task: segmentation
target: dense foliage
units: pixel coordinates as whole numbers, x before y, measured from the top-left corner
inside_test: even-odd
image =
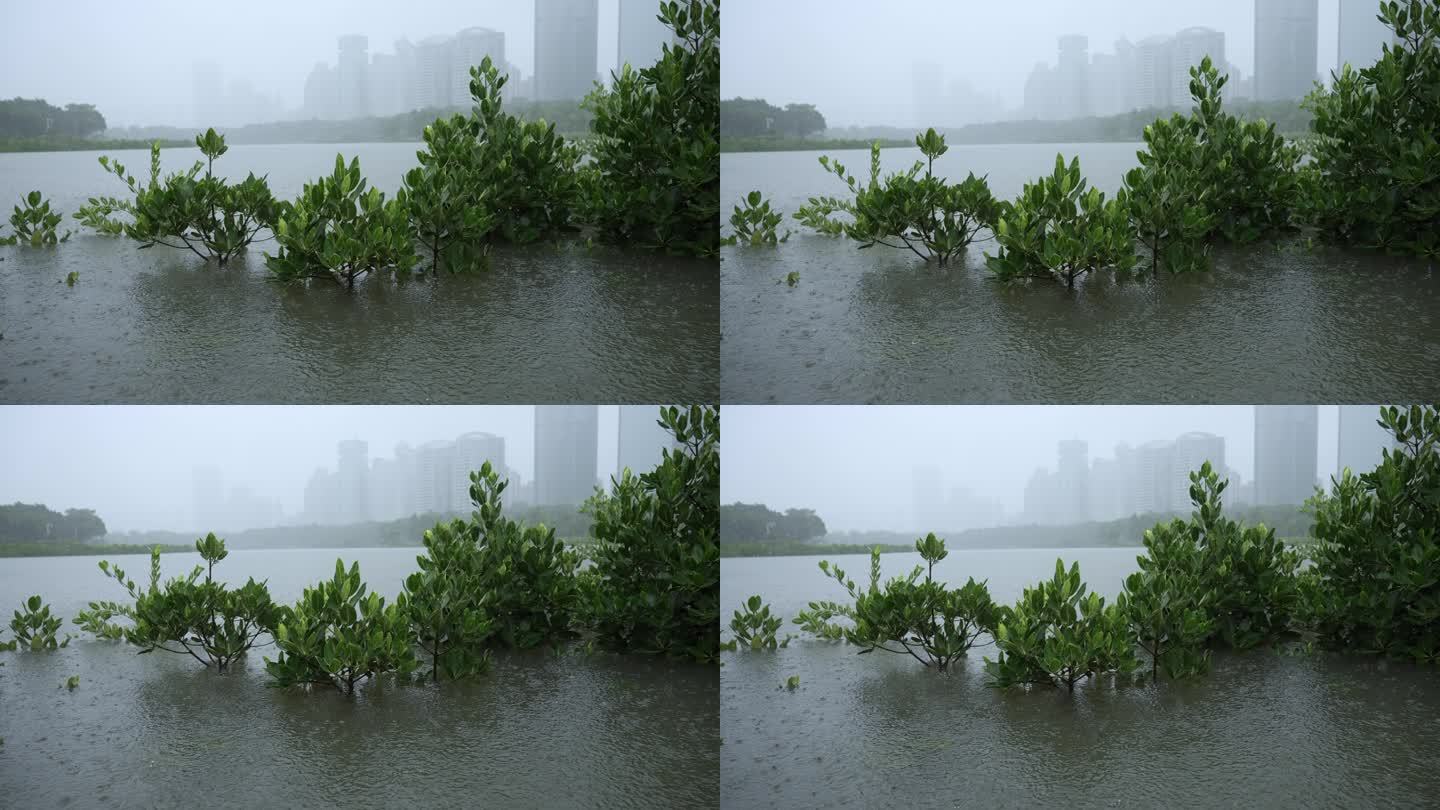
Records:
[[[783,108],[772,105],[761,99],[738,98],[721,101],[719,107],[719,127],[721,136],[758,136],[803,137],[826,130],[827,125],[824,116],[811,104],[790,103]]]
[[[679,448],[664,450],[661,463],[650,472],[638,476],[627,470],[612,482],[610,492],[597,492],[586,507],[595,520],[593,532],[599,544],[590,552],[593,563],[583,577],[583,619],[602,644],[633,651],[714,661],[719,651],[719,527],[720,415],[718,407],[697,406],[661,408],[659,424],[672,434]]]
[[[1211,594],[1206,587],[1201,554],[1183,522],[1178,520],[1147,530],[1144,537],[1146,554],[1136,558],[1140,569],[1125,580],[1126,614],[1137,643],[1150,657],[1152,679],[1157,681],[1162,671],[1167,677],[1178,678],[1200,673],[1208,668],[1210,654],[1206,644],[1214,629],[1209,610]]]
[[[489,204],[490,190],[479,185],[473,157],[475,145],[474,121],[458,115],[450,119],[439,119],[425,129],[423,137],[427,148],[416,153],[420,166],[405,174],[404,185],[410,218],[416,240],[427,255],[433,270],[447,269],[453,272],[483,265],[488,251],[487,238],[494,226],[495,215]]]
[[[1314,565],[1302,580],[1302,614],[1322,641],[1340,647],[1440,664],[1440,411],[1431,405],[1381,409],[1379,423],[1393,434],[1400,447],[1385,451],[1382,462],[1374,470],[1360,474],[1345,469],[1327,493],[1319,495],[1309,504],[1316,518],[1315,536],[1322,541],[1313,552]]]
[[[93,602],[77,616],[74,623],[103,639],[123,640],[141,648],[141,654],[157,650],[186,655],[222,673],[259,643],[260,636],[273,634],[285,611],[272,603],[266,584],[249,579],[242,587],[232,589],[213,578],[214,566],[229,556],[223,541],[212,533],[194,543],[205,565],[197,565],[189,574],[160,583],[160,550],[152,550],[149,589],[141,589],[122,569],[102,559],[99,569],[122,585],[134,601],[129,605],[112,602]],[[116,617],[128,618],[132,624],[124,626],[114,623]]]
[[[1103,597],[1088,591],[1081,579],[1077,562],[1067,572],[1062,561],[1057,559],[1054,577],[1025,590],[1021,599],[1014,607],[1001,608],[994,639],[998,652],[996,660],[985,659],[985,667],[994,685],[1002,688],[1026,685],[1063,685],[1071,691],[1078,682],[1097,674],[1112,672],[1125,675],[1139,666],[1128,622],[1126,596],[1107,606]]]
[[[42,99],[17,98],[0,101],[0,139],[51,137],[84,137],[103,132],[106,128],[106,120],[93,105],[71,103],[62,108],[51,105]]]
[[[368,593],[356,562],[347,570],[339,559],[332,578],[305,589],[301,599],[283,616],[275,632],[276,659],[265,658],[266,671],[278,686],[310,685],[331,686],[350,695],[357,684],[383,673],[409,674],[419,667],[411,637],[407,598],[403,593],[390,605],[378,593]]]
[[[56,634],[63,625],[63,618],[52,614],[49,606],[45,605],[41,596],[35,594],[26,600],[21,609],[15,610],[9,626],[13,636],[10,642],[0,646],[6,649],[22,649],[32,651],[54,650],[68,645],[71,637],[67,634],[63,640],[57,641]]]
[[[727,645],[729,649],[772,650],[787,646],[791,637],[787,635],[782,639],[777,639],[777,633],[783,625],[783,618],[778,615],[772,615],[770,608],[758,594],[749,598],[741,608],[735,611],[729,625],[733,637]]]
[[[420,570],[405,580],[406,611],[417,644],[430,664],[431,680],[457,680],[482,672],[488,667],[489,657],[485,644],[494,631],[487,607],[491,597],[481,586],[482,572],[477,569],[478,555],[474,536],[463,521],[453,521],[450,525],[438,524],[424,535],[425,554],[416,558]]]
[[[720,0],[672,0],[659,4],[659,19],[672,29],[677,42],[664,45],[662,56],[654,65],[639,70],[627,64],[612,79],[611,87],[597,86],[583,104],[594,114],[589,152],[591,159],[583,174],[585,219],[597,227],[599,237],[671,252],[699,256],[715,255],[719,244],[719,125]]]
[[[1209,191],[1203,182],[1204,158],[1190,120],[1177,114],[1171,118],[1158,120],[1146,128],[1143,136],[1147,149],[1136,153],[1141,166],[1127,172],[1125,180],[1131,223],[1137,239],[1149,251],[1152,273],[1163,269],[1173,272],[1209,270],[1209,246],[1205,239],[1213,226],[1214,216],[1209,203]]]
[[[31,191],[22,200],[21,204],[15,206],[9,220],[13,233],[8,237],[0,238],[0,245],[10,245],[21,244],[33,247],[54,246],[69,239],[70,234],[68,230],[62,235],[58,234],[56,229],[62,219],[62,215],[51,210],[50,201],[44,200],[40,191]]]
[[[214,161],[229,151],[224,138],[211,128],[194,139],[205,160],[195,162],[189,170],[160,177],[160,145],[151,145],[150,185],[142,185],[118,162],[101,155],[99,164],[126,184],[134,196],[133,202],[111,197],[93,198],[74,215],[78,221],[105,234],[124,235],[141,243],[142,249],[158,245],[188,249],[204,260],[216,259],[221,266],[256,240],[261,230],[275,227],[278,208],[265,179],[250,172],[242,182],[232,185],[213,173]],[[119,213],[129,215],[129,221],[118,218]]]
[[[916,567],[906,576],[894,577],[880,584],[880,550],[872,550],[869,589],[862,589],[839,568],[822,559],[820,569],[846,589],[854,603],[850,605],[827,601],[813,602],[793,620],[809,632],[826,639],[842,640],[862,648],[861,654],[877,650],[910,655],[927,667],[933,666],[944,673],[953,661],[965,655],[983,633],[994,633],[999,616],[985,583],[968,579],[964,585],[953,590],[934,578],[934,566],[948,555],[944,542],[931,533],[914,544],[926,565]]]
[[[373,272],[391,272],[403,277],[418,263],[412,238],[406,192],[402,189],[394,199],[386,200],[384,193],[373,187],[366,190],[367,182],[361,175],[357,157],[347,167],[342,155],[337,155],[333,174],[305,185],[300,199],[280,204],[275,230],[278,253],[265,255],[266,265],[274,277],[284,283],[297,283],[312,279],[331,280],[352,290],[356,280]]]
[[[1312,152],[1313,159],[1304,176],[1308,212],[1322,236],[1339,242],[1436,259],[1440,257],[1440,3],[1431,0],[1379,3],[1379,16],[1394,33],[1396,42],[1385,45],[1382,57],[1370,67],[1344,65],[1334,77],[1331,89],[1316,89],[1305,105],[1314,113]]]
[[[824,522],[812,509],[792,508],[782,513],[770,509],[763,504],[746,504],[738,502],[721,506],[719,512],[720,538],[722,542],[739,541],[803,541],[825,536],[828,531]]]
[[[931,128],[914,139],[926,161],[916,161],[908,171],[880,178],[880,144],[871,145],[869,184],[862,186],[843,164],[821,155],[820,165],[843,180],[854,198],[813,197],[796,212],[796,220],[825,234],[846,236],[860,243],[862,249],[879,245],[910,250],[927,261],[934,259],[943,267],[949,259],[965,250],[983,228],[993,227],[1002,207],[991,194],[985,179],[969,174],[964,181],[952,184],[933,172],[934,160],[949,151],[944,138]]]
[[[736,204],[729,220],[732,230],[731,235],[724,241],[728,244],[741,244],[753,246],[768,245],[775,245],[789,238],[789,230],[783,236],[777,235],[777,227],[782,223],[782,215],[772,209],[769,201],[758,190],[748,193],[742,204]]]
[[[24,543],[50,539],[74,542],[83,541],[104,536],[107,532],[105,523],[92,509],[69,509],[62,513],[52,510],[41,504],[16,503],[0,506],[0,543]]]
[[[1081,175],[1077,156],[1066,166],[1062,155],[1057,155],[1053,174],[1026,185],[1017,201],[1003,203],[995,228],[995,238],[999,248],[995,255],[986,254],[986,263],[997,279],[1006,282],[1035,277],[1059,279],[1072,289],[1081,276],[1104,269],[1127,271],[1137,263],[1129,217],[1128,193],[1123,189],[1110,201],[1097,188],[1087,188],[1087,182]]]

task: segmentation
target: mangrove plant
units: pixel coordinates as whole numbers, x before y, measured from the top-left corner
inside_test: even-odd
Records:
[[[661,58],[650,67],[623,65],[607,87],[598,84],[582,105],[593,114],[587,151],[591,160],[582,172],[584,219],[596,228],[600,238],[680,254],[709,257],[718,251],[720,208],[719,112],[720,8],[718,0],[672,0],[658,3],[658,19],[673,31],[673,39],[663,45]]]
[[[772,650],[787,646],[790,640],[788,635],[781,639],[777,639],[777,633],[785,623],[782,617],[772,614],[769,605],[765,604],[761,596],[753,595],[739,609],[735,610],[729,625],[732,637],[728,645],[729,649]]]
[[[413,647],[406,597],[402,594],[392,605],[377,593],[368,593],[356,562],[347,570],[338,558],[332,578],[305,589],[301,598],[280,621],[275,633],[276,659],[265,658],[266,671],[277,686],[314,685],[331,687],[350,695],[358,684],[384,672],[407,676],[420,666]]]
[[[488,611],[489,595],[482,587],[482,572],[476,569],[479,558],[475,535],[464,521],[455,520],[448,524],[438,524],[424,535],[425,554],[416,558],[420,570],[405,579],[406,612],[417,644],[430,665],[431,681],[459,680],[485,671],[489,664],[489,654],[485,646],[493,633],[493,625]]]
[[[194,546],[205,564],[195,566],[188,574],[160,583],[160,551],[152,548],[149,587],[142,590],[122,569],[103,560],[99,564],[101,571],[118,582],[130,595],[134,603],[93,602],[74,619],[76,624],[102,638],[125,641],[141,648],[142,655],[156,650],[189,655],[203,665],[223,672],[257,646],[261,637],[273,634],[285,611],[272,602],[266,583],[249,578],[242,587],[232,589],[213,577],[214,566],[229,556],[223,540],[211,533],[197,540]],[[119,616],[132,622],[124,627],[112,621]]]
[[[718,407],[696,405],[688,408],[662,407],[658,424],[673,435],[676,447],[664,449],[662,460],[652,471],[638,476],[626,469],[612,481],[610,492],[599,492],[585,505],[594,520],[593,534],[598,542],[590,554],[593,565],[583,574],[583,620],[602,644],[624,650],[714,661],[719,652],[719,525],[720,415]]]
[[[140,184],[124,165],[105,156],[99,158],[100,165],[125,183],[133,195],[133,200],[105,197],[93,198],[74,215],[80,222],[107,235],[124,235],[141,243],[141,249],[158,245],[189,250],[204,260],[216,259],[221,266],[255,241],[262,230],[274,227],[278,210],[265,178],[250,174],[238,184],[230,184],[213,173],[214,162],[228,151],[224,137],[209,129],[194,140],[204,158],[187,170],[161,177],[159,143],[152,144],[149,185]],[[119,219],[120,214],[128,215],[128,220]]]
[[[1210,657],[1206,644],[1214,632],[1214,622],[1210,615],[1211,596],[1201,554],[1183,521],[1177,519],[1168,524],[1160,524],[1144,533],[1145,554],[1137,557],[1139,571],[1126,578],[1124,588],[1126,601],[1124,610],[1137,643],[1150,658],[1152,682],[1162,674],[1172,678],[1181,678],[1201,673],[1208,668]]]
[[[413,240],[406,192],[402,189],[389,201],[379,189],[367,187],[356,158],[347,166],[338,153],[332,175],[305,185],[299,199],[281,204],[274,235],[279,249],[276,255],[265,254],[266,265],[275,279],[288,284],[314,279],[329,280],[353,290],[356,280],[373,272],[392,272],[403,278],[418,262]]]
[[[769,200],[765,200],[761,192],[757,190],[747,194],[742,204],[736,204],[729,220],[733,233],[724,241],[730,245],[741,244],[752,246],[775,245],[788,239],[790,234],[787,230],[783,236],[777,235],[777,228],[782,222],[781,214],[773,210]]]
[[[434,271],[445,269],[454,272],[483,266],[488,254],[488,239],[497,218],[490,206],[491,189],[481,186],[474,158],[477,126],[474,119],[456,115],[448,119],[438,119],[424,130],[425,149],[417,152],[418,167],[409,171],[404,178],[406,202],[416,239]]]
[[[1080,171],[1078,156],[1067,165],[1058,153],[1052,174],[1025,185],[1019,199],[1002,204],[995,231],[998,253],[985,256],[988,267],[998,280],[1008,282],[1028,278],[1058,279],[1072,290],[1077,280],[1086,274],[1105,269],[1125,272],[1137,264],[1127,191],[1123,189],[1110,201],[1097,188],[1089,188]]]
[[[1144,129],[1146,149],[1136,153],[1140,166],[1125,174],[1125,184],[1131,221],[1136,237],[1149,253],[1152,273],[1167,270],[1172,273],[1207,270],[1209,265],[1209,244],[1207,239],[1216,219],[1209,205],[1209,190],[1203,178],[1204,157],[1191,119],[1176,114],[1169,119],[1159,119]]]
[[[869,588],[862,589],[839,568],[822,559],[820,569],[849,592],[854,604],[819,601],[797,615],[795,622],[816,635],[862,647],[861,655],[878,650],[911,656],[924,665],[945,673],[953,661],[966,655],[982,634],[994,632],[998,615],[986,584],[969,578],[963,586],[953,589],[933,578],[933,566],[949,555],[943,541],[932,533],[916,541],[916,548],[926,565],[918,565],[907,575],[892,578],[881,585],[880,554],[878,547],[871,552]],[[836,622],[842,617],[847,623]]]
[[[44,199],[42,194],[39,190],[30,192],[22,198],[21,204],[15,206],[9,220],[13,232],[10,237],[0,238],[0,245],[13,245],[20,244],[35,247],[54,246],[61,242],[67,241],[71,234],[68,230],[63,234],[57,234],[57,226],[62,222],[62,214],[52,211],[50,202]]]
[[[862,249],[877,245],[910,250],[928,262],[933,259],[942,266],[973,242],[982,228],[993,228],[1002,209],[992,195],[985,178],[969,173],[964,181],[954,185],[933,173],[933,162],[948,150],[943,137],[932,128],[916,136],[915,142],[926,161],[916,161],[908,171],[880,178],[880,144],[871,146],[869,183],[862,186],[843,164],[822,155],[819,163],[848,186],[853,198],[813,197],[797,211],[796,218],[804,224],[829,235],[843,235],[860,243]]]
[[[68,645],[71,637],[67,634],[63,640],[57,641],[57,633],[63,625],[63,618],[57,615],[52,615],[49,605],[44,604],[42,597],[37,594],[28,598],[23,604],[21,609],[15,610],[9,626],[12,633],[12,640],[0,648],[21,649],[32,651],[54,650]]]

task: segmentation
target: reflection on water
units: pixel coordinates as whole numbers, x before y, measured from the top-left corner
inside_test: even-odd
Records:
[[[338,287],[281,288],[268,280],[261,252],[274,244],[264,242],[222,270],[170,249],[137,250],[135,243],[84,233],[55,249],[0,248],[0,402],[488,402],[492,403],[718,401],[718,282],[713,262],[570,244],[499,249],[485,273],[394,281],[378,278],[360,283],[352,294]],[[392,190],[415,157],[411,143],[331,146],[235,147],[225,157],[229,172],[268,171],[277,196],[295,195],[301,183],[329,170],[336,148],[362,155],[362,167],[380,188]],[[42,188],[68,216],[89,195],[113,192],[91,154],[0,155],[0,201],[31,187]],[[73,289],[61,283],[72,270],[80,275]],[[145,159],[138,154],[125,158],[139,167]]]
[[[719,743],[718,673],[712,668],[641,657],[530,652],[497,655],[491,673],[469,683],[416,686],[381,679],[351,699],[330,691],[302,692],[267,688],[260,655],[227,677],[208,673],[188,658],[160,653],[140,656],[120,645],[83,640],[53,654],[7,654],[0,675],[0,805],[19,807],[81,806],[152,807],[410,806],[605,807],[641,806],[714,807]],[[102,578],[92,558],[8,559],[0,569],[0,605],[12,605],[43,581],[46,596],[68,620],[90,598],[113,598],[118,587]],[[232,552],[224,567],[230,579],[268,575],[276,599],[294,600],[304,585],[326,576],[336,552],[328,551]],[[349,560],[358,559],[370,585],[390,597],[413,565],[416,549],[340,551]],[[194,555],[165,556],[165,577],[193,563]],[[146,570],[143,558],[116,558],[131,574]],[[82,681],[73,693],[57,687],[66,676],[79,673]]]
[[[1283,807],[1429,806],[1440,789],[1440,671],[1360,656],[1292,656],[1267,650],[1217,655],[1208,676],[1155,686],[1102,679],[1082,683],[1072,695],[1063,690],[1001,691],[986,687],[980,659],[992,649],[974,651],[964,667],[942,677],[903,655],[856,655],[854,649],[805,639],[775,653],[726,653],[721,674],[721,804],[727,807],[866,806]],[[1086,580],[1103,593],[1115,592],[1137,550],[1066,549],[951,553],[944,576],[987,578],[998,600],[1012,600],[1023,586],[1043,577],[1057,555],[1079,561]],[[743,597],[757,592],[782,605],[787,620],[806,600],[837,597],[815,568],[813,558],[722,559],[722,600],[727,618]],[[792,693],[778,687],[790,675],[800,675],[801,687]],[[886,558],[886,576],[913,563]],[[846,558],[841,567],[864,570]]]
[[[1105,274],[1083,280],[1073,294],[1057,283],[1004,288],[990,280],[982,259],[991,242],[972,244],[964,261],[941,270],[905,252],[879,248],[859,252],[851,242],[801,232],[777,248],[725,248],[721,262],[723,392],[726,402],[1164,402],[1421,401],[1440,395],[1430,358],[1440,354],[1440,273],[1422,263],[1355,252],[1272,243],[1216,250],[1212,274],[1119,280]],[[1024,182],[1051,169],[1056,149],[1077,153],[1090,182],[1109,192],[1134,163],[1135,144],[955,146],[936,166],[950,176],[988,172],[994,193],[1014,197]],[[753,188],[770,195],[779,209],[792,213],[809,195],[837,193],[810,152],[722,155],[722,197],[728,205]],[[903,168],[918,151],[886,150],[886,170]],[[797,270],[801,281],[793,290],[776,282]],[[864,165],[862,152],[844,155],[853,169]]]

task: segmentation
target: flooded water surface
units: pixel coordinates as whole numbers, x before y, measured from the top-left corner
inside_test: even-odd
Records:
[[[801,639],[774,653],[725,653],[721,678],[721,804],[726,807],[947,806],[1004,807],[1431,807],[1440,789],[1440,671],[1360,656],[1282,654],[1270,649],[1216,656],[1209,674],[1187,681],[1137,685],[1106,678],[1084,682],[1071,695],[1062,689],[1002,691],[987,687],[981,661],[994,647],[973,649],[965,667],[942,676],[907,657],[880,652],[861,656],[851,647]],[[1056,556],[1078,562],[1089,586],[1107,596],[1118,592],[1140,549],[952,551],[936,572],[947,580],[986,579],[996,601],[1014,602],[1025,586],[1052,574]],[[788,621],[812,599],[841,599],[845,591],[817,570],[817,557],[722,559],[722,608],[726,617],[750,594],[761,593]],[[920,561],[917,554],[884,555],[884,576],[903,573]],[[868,577],[868,559],[851,556],[831,558],[858,581]],[[801,686],[790,692],[780,685],[796,674]]]
[[[135,242],[81,231],[57,248],[0,248],[0,402],[430,403],[667,402],[718,401],[718,282],[714,261],[680,259],[575,242],[496,249],[489,270],[469,275],[415,278],[401,283],[382,277],[361,281],[353,292],[330,284],[288,289],[269,281],[261,251],[275,251],[273,241],[261,242],[223,269],[167,247],[139,250]],[[294,199],[305,183],[331,171],[336,152],[358,157],[370,183],[391,194],[415,162],[416,144],[233,146],[216,166],[228,175],[267,174],[276,197]],[[120,195],[125,186],[98,166],[95,153],[0,154],[0,202],[40,188],[78,232],[70,215],[92,195]],[[196,149],[162,150],[166,171],[184,169],[199,156]],[[148,154],[139,151],[112,153],[135,175],[148,175]],[[73,288],[63,282],[71,271],[79,274]]]
[[[982,257],[993,241],[973,243],[964,258],[941,270],[906,251],[881,247],[857,251],[856,243],[807,232],[788,216],[813,195],[841,195],[846,187],[819,167],[814,152],[722,154],[722,204],[726,211],[751,189],[765,192],[796,234],[776,248],[725,247],[721,260],[723,401],[736,403],[1015,402],[1156,403],[1427,401],[1440,396],[1433,358],[1440,355],[1440,272],[1426,263],[1302,244],[1297,240],[1215,249],[1212,273],[1153,279],[1144,274],[1120,281],[1108,273],[1083,280],[1073,293],[1060,284],[1035,282],[1005,288],[991,280]],[[954,146],[935,166],[952,178],[984,174],[998,197],[1014,198],[1025,183],[1052,170],[1056,151],[1077,155],[1090,183],[1112,194],[1135,161],[1136,144]],[[918,149],[883,150],[883,171],[902,170],[919,157]],[[868,174],[868,153],[849,151],[832,153],[857,177]],[[801,276],[795,287],[781,283],[791,271]]]
[[[715,806],[718,763],[718,678],[717,669],[638,656],[538,653],[498,654],[490,673],[465,683],[436,686],[377,681],[351,699],[328,690],[311,692],[268,688],[260,653],[239,671],[220,677],[184,656],[159,653],[137,656],[132,648],[86,638],[54,653],[0,654],[0,805],[18,807],[100,806],[115,807],[369,807],[424,806],[562,807]],[[268,576],[273,598],[292,603],[306,585],[331,575],[336,554],[358,561],[370,587],[391,599],[415,564],[416,549],[232,552],[221,566],[229,580]],[[0,603],[7,612],[44,581],[46,600],[69,621],[91,599],[119,599],[124,590],[99,572],[94,558],[0,559]],[[192,555],[165,555],[165,577],[184,572],[200,558]],[[145,557],[113,558],[136,580],[149,576]],[[80,686],[69,692],[60,684],[78,673]]]

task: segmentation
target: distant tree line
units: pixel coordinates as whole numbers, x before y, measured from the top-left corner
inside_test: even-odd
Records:
[[[772,105],[761,99],[737,99],[721,100],[720,113],[720,131],[722,136],[758,136],[803,137],[813,133],[824,132],[827,127],[824,116],[811,104],[790,104],[782,108]]]
[[[0,138],[69,137],[86,137],[103,132],[106,128],[106,121],[94,106],[89,104],[69,104],[62,108],[51,105],[42,99],[25,99],[17,97],[9,100],[0,100]]]
[[[782,513],[770,509],[762,504],[737,503],[720,506],[720,538],[722,542],[760,542],[807,541],[826,536],[827,530],[824,521],[811,509],[790,509]]]
[[[0,543],[12,544],[54,542],[59,543],[82,542],[105,536],[107,532],[105,522],[91,509],[70,509],[62,513],[50,509],[42,504],[26,504],[17,502],[9,505],[0,505]]]

